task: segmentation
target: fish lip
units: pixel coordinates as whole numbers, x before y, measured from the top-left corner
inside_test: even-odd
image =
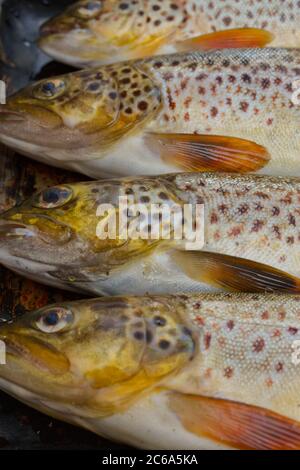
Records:
[[[7,105],[0,105],[0,121],[5,121],[5,122],[9,121],[10,122],[21,121],[25,121],[25,114],[18,111],[10,109]]]
[[[18,238],[28,236],[33,236],[33,233],[25,224],[13,221],[11,221],[3,219],[4,220],[0,220],[0,242],[2,239],[2,241],[9,238]]]

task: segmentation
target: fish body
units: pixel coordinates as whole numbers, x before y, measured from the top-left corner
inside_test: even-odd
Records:
[[[150,177],[128,178],[59,185],[44,190],[2,215],[0,222],[0,259],[3,264],[19,273],[48,284],[78,291],[112,295],[124,292],[130,294],[196,292],[200,289],[224,289],[250,291],[280,290],[298,292],[300,275],[299,242],[299,206],[300,184],[298,178],[277,178],[255,175],[187,173]],[[121,231],[125,220],[126,232]],[[166,222],[168,231],[164,232]]]
[[[264,174],[298,176],[300,143],[299,122],[300,113],[299,102],[300,54],[299,49],[269,49],[265,48],[188,53],[157,57],[86,70],[39,82],[10,98],[7,104],[0,107],[0,138],[2,142],[29,156],[52,165],[79,171],[92,177],[158,174],[185,171],[259,172]]]
[[[28,314],[13,324],[0,329],[0,338],[7,346],[6,365],[0,365],[0,388],[24,402],[50,415],[84,427],[101,435],[143,448],[162,449],[300,449],[300,418],[298,402],[299,378],[299,365],[297,345],[300,339],[299,308],[299,296],[238,294],[196,294],[188,295],[105,298],[55,304]]]
[[[140,0],[133,3],[111,0],[103,1],[80,1],[71,6],[61,15],[47,22],[41,29],[40,47],[49,55],[60,61],[81,67],[109,63],[152,55],[179,51],[183,48],[195,49],[203,47],[205,35],[219,31],[248,28],[256,28],[269,31],[273,34],[271,45],[275,47],[298,47],[300,43],[299,23],[300,19],[300,8],[297,0],[291,0],[285,8],[281,0],[246,0],[240,3],[233,0],[226,0],[220,3],[207,0],[166,0],[159,2],[152,0]]]

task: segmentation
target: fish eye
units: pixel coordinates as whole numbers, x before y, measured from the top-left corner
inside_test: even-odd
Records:
[[[89,1],[85,4],[80,6],[75,10],[75,14],[81,18],[85,19],[89,19],[95,17],[102,9],[102,2],[100,1]]]
[[[48,80],[41,83],[40,83],[33,88],[33,96],[38,99],[40,99],[49,100],[57,98],[65,92],[66,85],[64,81],[60,79],[51,79],[53,80]]]
[[[35,323],[35,326],[41,331],[45,333],[55,333],[61,331],[67,327],[73,320],[73,315],[72,311],[64,308],[56,307],[58,308],[51,308],[45,312],[39,317]]]
[[[58,186],[56,187],[47,188],[36,196],[33,203],[34,207],[49,209],[60,207],[65,204],[71,200],[73,194],[72,189],[67,187]]]

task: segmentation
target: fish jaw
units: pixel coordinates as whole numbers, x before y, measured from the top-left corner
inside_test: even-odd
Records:
[[[170,309],[168,302],[158,298],[154,306],[151,299],[108,298],[58,304],[46,307],[31,313],[14,323],[1,328],[0,339],[6,346],[6,364],[0,367],[0,385],[10,392],[9,383],[19,399],[27,393],[31,406],[33,397],[38,397],[40,402],[46,404],[53,409],[59,408],[70,414],[83,417],[108,416],[127,408],[133,400],[150,391],[166,377],[185,366],[194,356],[196,343],[193,332],[189,329],[186,320]],[[167,331],[172,330],[172,335]]]

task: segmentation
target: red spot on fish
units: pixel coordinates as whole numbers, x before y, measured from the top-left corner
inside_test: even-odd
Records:
[[[190,115],[187,111],[184,115],[184,119],[187,123],[190,119]]]
[[[253,344],[252,346],[253,352],[258,353],[259,353],[263,350],[265,346],[265,342],[263,338],[258,338]]]
[[[273,386],[273,380],[271,378],[267,378],[269,379],[266,379],[266,386],[269,388]]]
[[[241,102],[240,104],[240,108],[243,112],[247,112],[247,111],[249,107],[249,103],[248,103],[244,101],[245,102]]]
[[[188,108],[192,100],[192,97],[187,97],[184,102],[184,106],[187,108]]]
[[[288,331],[291,335],[296,335],[298,333],[298,329],[294,327],[290,327],[289,326]]]
[[[201,326],[204,326],[205,324],[205,322],[203,318],[204,317],[198,316],[197,315],[196,320],[197,324]]]
[[[233,320],[229,320],[227,323],[227,328],[231,331],[233,330],[234,326],[234,322]]]
[[[242,231],[240,227],[234,227],[228,232],[228,236],[231,237],[235,237],[241,234],[241,230]]]
[[[211,335],[210,333],[206,333],[204,337],[204,341],[205,349],[208,350],[210,346],[211,342]]]
[[[216,117],[218,114],[218,109],[216,107],[212,107],[210,112],[212,117]]]
[[[211,219],[209,220],[211,220],[211,224],[214,224],[218,222],[218,218],[217,214],[213,212],[211,215]]]
[[[272,332],[272,336],[273,338],[277,338],[281,336],[281,331],[278,329],[274,329],[273,334]]]
[[[296,224],[296,220],[295,217],[291,214],[289,214],[289,224],[294,226],[295,228]]]
[[[251,232],[258,232],[262,229],[264,225],[264,221],[260,220],[256,220],[253,224],[252,229],[251,227]]]
[[[228,379],[232,378],[234,371],[232,367],[226,367],[224,370],[224,377],[228,378]]]
[[[269,312],[268,311],[264,311],[261,316],[261,317],[263,320],[267,320],[269,317]]]
[[[282,362],[278,362],[275,367],[275,369],[277,373],[281,373],[283,370],[284,366]]]

